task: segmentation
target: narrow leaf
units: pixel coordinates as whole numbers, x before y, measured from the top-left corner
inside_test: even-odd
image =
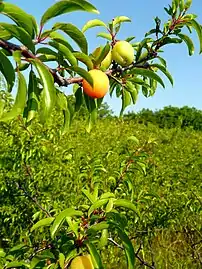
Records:
[[[8,91],[11,92],[12,89],[14,85],[15,81],[15,72],[13,67],[7,56],[6,56],[2,50],[0,50],[0,70],[5,78],[7,82]]]
[[[73,54],[67,47],[62,44],[57,43],[59,42],[53,41],[49,41],[49,43],[48,44],[53,47],[57,49],[63,56],[64,54],[65,59],[67,59],[72,66],[77,66],[77,61],[76,57]]]
[[[185,34],[181,34],[179,33],[178,35],[187,45],[189,53],[190,56],[194,54],[194,45],[191,39],[192,38],[190,38],[186,35]]]
[[[13,4],[3,1],[1,1],[0,4],[0,13],[4,14],[5,15],[14,21],[18,26],[23,28],[29,35],[32,39],[34,36],[34,34],[33,34],[35,27],[35,23],[31,15],[28,14],[17,6]]]
[[[52,5],[43,15],[41,19],[41,23],[39,24],[43,25],[50,19],[63,14],[75,11],[85,11],[94,13],[99,14],[99,12],[93,5],[88,2],[84,0],[61,0]]]
[[[32,39],[28,33],[21,27],[14,25],[6,23],[0,23],[0,26],[4,28],[7,31],[11,33],[12,37],[15,37],[17,39],[24,45],[34,53],[35,51],[35,47],[33,41],[32,43]]]
[[[50,226],[54,219],[53,217],[50,217],[40,220],[32,226],[30,231],[32,232],[37,229],[45,226]]]
[[[41,93],[40,106],[40,117],[42,122],[45,122],[50,114],[54,106],[56,98],[56,92],[55,90],[53,77],[50,72],[44,64],[37,60],[33,60],[32,58],[32,62],[36,68],[40,77],[40,80],[43,86],[43,89]]]
[[[148,69],[140,68],[133,68],[130,72],[130,73],[138,75],[140,75],[151,78],[155,80],[163,86],[164,89],[165,87],[165,86],[162,79],[154,72]]]
[[[107,28],[107,26],[103,21],[96,19],[92,19],[94,20],[90,20],[83,26],[82,31],[83,33],[89,29],[97,26],[102,26],[106,28]]]
[[[18,73],[18,87],[16,96],[14,104],[12,107],[12,109],[1,118],[0,117],[0,121],[7,121],[13,119],[19,115],[22,114],[23,111],[26,103],[27,92],[27,88],[26,81],[23,75],[19,72]]]
[[[79,47],[83,53],[87,54],[88,52],[88,43],[85,36],[84,35],[77,27],[72,24],[68,23],[56,23],[53,28],[53,30],[61,30],[73,39]]]
[[[96,248],[93,243],[89,242],[86,242],[86,245],[91,256],[92,261],[95,269],[104,269],[101,258]]]
[[[81,216],[83,215],[83,212],[82,211],[78,211],[72,208],[69,208],[63,211],[58,215],[57,216],[55,219],[53,224],[50,229],[51,234],[51,238],[54,238],[55,236],[55,235],[63,223],[66,217]]]

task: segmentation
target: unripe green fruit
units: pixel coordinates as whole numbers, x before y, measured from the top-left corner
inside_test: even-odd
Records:
[[[94,267],[92,263],[91,257],[90,255],[86,255],[84,256],[78,256],[72,260],[71,264],[70,265],[70,269],[94,269]]]
[[[118,41],[114,46],[112,52],[112,59],[116,61],[119,65],[123,66],[127,66],[131,64],[134,60],[134,49],[130,43],[126,41]]]

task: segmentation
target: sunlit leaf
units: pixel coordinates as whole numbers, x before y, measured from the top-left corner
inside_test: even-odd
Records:
[[[42,16],[40,24],[43,25],[50,19],[63,14],[75,11],[85,11],[94,13],[99,14],[99,12],[93,5],[88,2],[84,0],[62,0],[55,3],[49,8],[46,11]]]
[[[91,256],[92,262],[94,266],[94,268],[99,269],[104,269],[100,255],[93,243],[89,242],[87,242],[85,243],[89,252]]]
[[[32,16],[28,14],[23,10],[17,6],[13,4],[3,1],[1,1],[0,4],[0,13],[1,13],[7,16],[15,22],[18,26],[23,28],[29,35],[32,38],[34,38],[34,34],[35,28],[36,26],[35,21]]]
[[[11,35],[17,39],[24,45],[34,53],[35,51],[35,47],[33,41],[32,43],[32,39],[28,33],[21,27],[14,25],[6,23],[0,23],[0,26],[4,28],[7,31],[11,33]]]
[[[27,92],[27,88],[26,81],[23,75],[19,72],[18,73],[18,85],[17,92],[14,104],[12,107],[12,109],[0,118],[0,121],[7,121],[15,118],[19,115],[21,115],[24,109],[26,102]]]
[[[167,77],[172,85],[173,87],[173,82],[174,84],[173,79],[171,75],[165,67],[156,63],[153,64],[151,64],[151,67],[155,67],[162,71]]]
[[[103,21],[96,19],[92,19],[94,20],[90,20],[83,26],[82,31],[83,33],[89,29],[97,26],[102,26],[106,28],[107,28],[107,26]]]
[[[40,80],[43,86],[43,89],[41,93],[40,104],[40,117],[42,122],[45,122],[50,115],[54,106],[56,98],[56,92],[55,90],[53,77],[48,69],[44,64],[37,60],[33,60],[32,58],[32,62],[36,68],[40,77]]]
[[[154,72],[148,69],[140,68],[133,68],[130,72],[133,74],[140,75],[151,78],[155,80],[163,86],[164,89],[165,87],[165,86],[162,79]]]
[[[49,41],[49,43],[48,44],[56,49],[63,55],[64,55],[65,59],[67,59],[72,66],[77,66],[77,60],[73,53],[65,46],[64,45],[59,43],[55,41]]]
[[[196,20],[192,20],[191,23],[192,27],[196,30],[199,40],[200,44],[200,53],[202,53],[202,28]]]
[[[97,34],[97,37],[101,37],[106,39],[110,41],[112,41],[112,38],[110,34],[109,33],[101,32]]]
[[[89,56],[84,53],[80,52],[74,52],[73,54],[76,58],[76,59],[80,61],[86,65],[88,69],[89,70],[93,69],[94,65],[93,67],[93,63]]]
[[[194,54],[194,45],[192,40],[191,39],[191,38],[184,34],[178,34],[178,35],[187,45],[189,53],[190,56]]]
[[[51,237],[52,238],[56,237],[55,236],[55,235],[63,223],[66,217],[81,216],[83,215],[83,212],[76,210],[72,208],[67,208],[67,209],[63,211],[59,214],[56,217],[54,221],[52,226],[50,227]]]
[[[125,22],[131,22],[131,19],[125,16],[118,16],[114,18],[113,22],[113,26],[117,26],[115,25]]]
[[[54,219],[53,217],[50,217],[40,220],[32,226],[30,231],[33,232],[35,230],[45,226],[50,226]]]
[[[53,26],[53,30],[61,30],[73,39],[79,47],[83,53],[87,54],[88,52],[88,44],[86,38],[82,32],[75,26],[73,24],[67,23],[57,23]]]

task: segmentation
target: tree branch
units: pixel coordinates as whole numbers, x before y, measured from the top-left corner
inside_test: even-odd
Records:
[[[21,46],[2,39],[0,39],[0,47],[4,49],[5,49],[11,56],[14,51],[21,51],[22,57],[23,55],[28,62],[28,59],[38,59],[39,61],[38,57],[31,52],[29,51],[27,47],[23,45]],[[72,84],[78,83],[82,83],[83,79],[82,77],[66,78],[63,77],[58,74],[56,69],[49,68],[46,64],[47,69],[48,68],[54,79],[54,82],[58,84],[58,86],[62,86],[66,87]],[[132,63],[132,64],[128,66],[129,67],[114,69],[114,68],[109,70],[105,72],[107,74],[106,75],[110,76],[117,73],[118,72],[124,72],[133,68],[136,67],[148,68],[148,65],[145,65],[145,64],[141,66],[140,63]]]

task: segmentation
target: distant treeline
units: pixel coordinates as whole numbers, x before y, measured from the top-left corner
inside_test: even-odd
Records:
[[[156,125],[161,128],[172,128],[179,127],[183,129],[189,127],[193,128],[195,130],[202,130],[202,110],[197,110],[196,108],[192,107],[193,108],[186,106],[180,108],[178,107],[167,106],[162,109],[157,111],[153,111],[148,109],[143,109],[139,112],[138,113],[130,112],[124,116],[125,121],[126,120],[133,120],[136,122],[141,123],[147,125],[150,123]]]

